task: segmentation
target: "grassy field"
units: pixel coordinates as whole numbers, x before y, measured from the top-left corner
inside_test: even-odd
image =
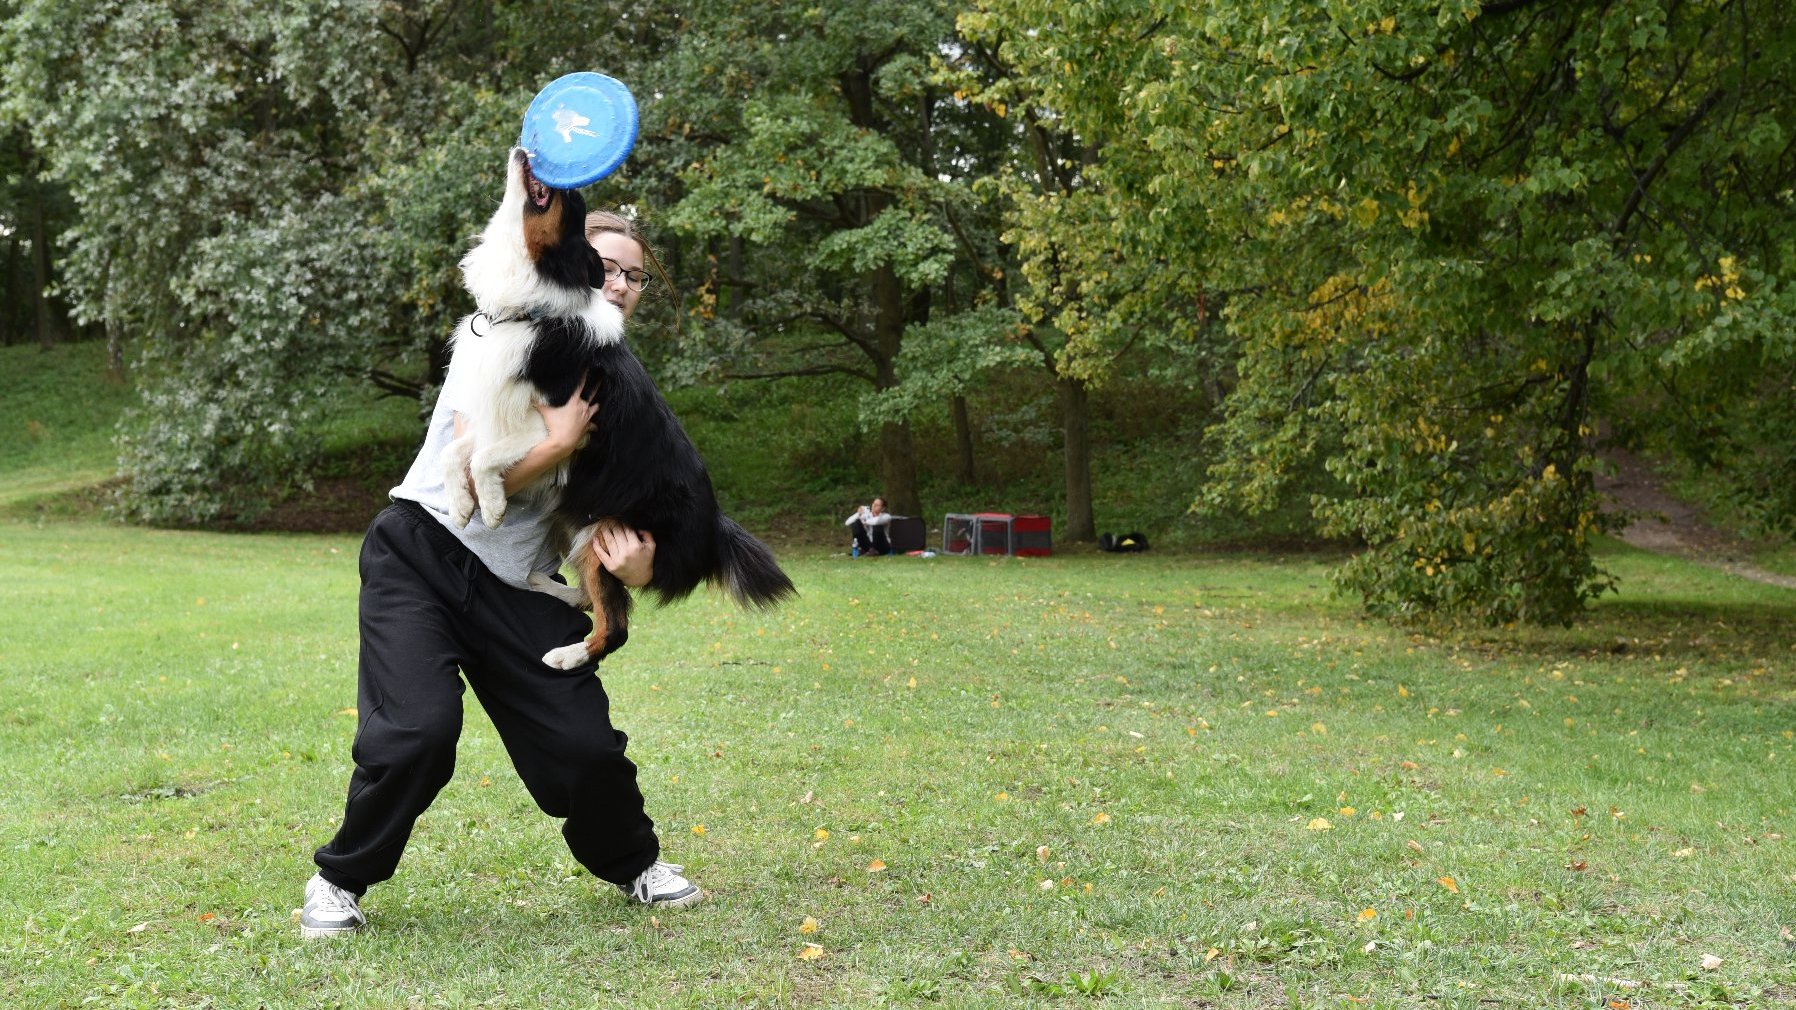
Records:
[[[1364,622],[1325,593],[1322,561],[1157,555],[1029,560],[788,558],[804,598],[774,616],[743,617],[712,597],[641,615],[631,642],[604,673],[668,849],[713,896],[688,911],[646,915],[578,869],[517,781],[488,722],[472,704],[456,777],[421,824],[397,878],[369,893],[373,930],[350,940],[303,943],[290,919],[315,848],[335,828],[353,734],[355,537],[162,533],[83,522],[9,523],[0,537],[0,1005],[26,1007],[1019,1006],[1411,1007],[1768,1005],[1796,1001],[1796,957],[1782,928],[1796,926],[1794,594],[1617,548],[1625,590],[1576,629],[1438,642]]]
[[[421,823],[397,877],[369,893],[369,933],[307,944],[291,920],[311,859],[340,816],[354,725],[356,535],[226,534],[121,528],[74,494],[109,473],[109,424],[130,393],[104,384],[71,399],[69,381],[97,373],[98,348],[0,351],[0,640],[0,1007],[754,1007],[758,1006],[1649,1007],[1795,1005],[1796,593],[1613,545],[1603,554],[1624,588],[1575,628],[1430,638],[1365,621],[1326,590],[1327,557],[1067,553],[1040,560],[843,559],[794,536],[778,539],[803,598],[771,616],[744,616],[713,597],[643,613],[604,676],[668,850],[712,896],[685,912],[644,914],[578,868],[521,786],[479,706],[470,709],[456,777]],[[781,472],[763,453],[769,404],[719,400],[681,407],[723,461],[721,482],[759,488]],[[337,456],[405,461],[390,404],[344,415],[327,442]],[[792,493],[803,511],[825,511],[837,474],[819,461]],[[791,428],[815,427],[814,408],[787,407]]]

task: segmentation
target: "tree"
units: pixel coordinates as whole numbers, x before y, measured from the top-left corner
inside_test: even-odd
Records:
[[[1090,435],[1090,397],[1113,377],[1120,361],[1145,357],[1155,349],[1188,346],[1201,340],[1209,318],[1204,270],[1189,268],[1191,248],[1204,242],[1204,220],[1167,214],[1173,207],[1136,189],[1135,182],[1158,163],[1133,129],[1125,85],[1160,78],[1168,63],[1160,49],[1142,43],[1162,28],[1167,19],[1137,5],[1067,5],[1036,0],[983,0],[958,20],[966,46],[947,79],[1013,125],[1010,164],[992,177],[1005,202],[1005,239],[1018,266],[1006,291],[1025,323],[1019,332],[1053,385],[1061,413],[1068,541],[1096,540]]]
[[[881,408],[879,394],[899,386],[900,353],[916,327],[952,328],[978,319],[979,290],[991,283],[970,264],[977,257],[979,209],[969,186],[980,162],[975,111],[956,101],[932,80],[930,58],[953,37],[951,7],[942,3],[832,3],[804,5],[706,3],[689,8],[674,55],[662,65],[666,112],[699,146],[683,180],[687,190],[669,219],[704,249],[707,276],[695,302],[695,334],[734,377],[771,378],[827,374],[851,375],[871,387],[863,418],[879,429],[882,489],[897,512],[922,512],[907,417]]]
[[[1591,558],[1590,536],[1606,527],[1592,481],[1599,416],[1619,416],[1647,372],[1742,355],[1791,361],[1789,263],[1792,236],[1789,90],[1795,50],[1790,13],[1775,4],[1691,5],[1668,1],[1629,4],[1346,4],[1261,17],[1243,5],[1215,5],[1189,53],[1209,81],[1197,90],[1219,114],[1202,133],[1219,205],[1252,228],[1232,321],[1244,344],[1243,379],[1222,434],[1240,451],[1216,476],[1256,491],[1280,481],[1292,459],[1321,451],[1344,492],[1317,498],[1317,512],[1331,530],[1367,544],[1339,578],[1377,614],[1491,621],[1563,622],[1614,582]]]
[[[1205,502],[1271,506],[1320,460],[1335,483],[1314,488],[1313,509],[1327,531],[1365,546],[1338,578],[1374,612],[1394,617],[1563,622],[1613,582],[1591,558],[1591,536],[1607,527],[1592,483],[1599,420],[1638,430],[1627,411],[1666,403],[1657,425],[1736,445],[1750,432],[1789,431],[1787,408],[1773,425],[1720,431],[1714,405],[1744,401],[1699,376],[1771,364],[1790,375],[1791,157],[1792,16],[1778,4],[1434,2],[1273,5],[1242,2],[1126,4],[1099,2],[1075,5],[1007,4],[1006,37],[1073,82],[1052,106],[1069,132],[1105,138],[1095,163],[1080,170],[1111,193],[1111,220],[1131,222],[1127,243],[1168,272],[1206,278],[1221,304],[1239,358]],[[1118,25],[1141,26],[1133,56],[1116,56]],[[1762,400],[1777,377],[1748,386]],[[1052,241],[1052,224],[1029,229]]]
[[[470,309],[454,268],[496,191],[503,156],[532,93],[558,73],[583,68],[592,51],[624,55],[612,67],[625,76],[654,55],[655,21],[645,4],[339,3],[317,0],[279,5],[141,0],[24,0],[0,24],[0,122],[24,124],[52,182],[66,187],[80,214],[67,235],[64,280],[77,316],[135,344],[144,406],[125,422],[120,467],[131,480],[125,511],[149,519],[191,522],[249,513],[283,490],[304,484],[317,442],[310,432],[347,390],[369,385],[394,395],[427,396],[445,360],[441,347],[456,317]],[[545,46],[540,26],[554,22],[564,50]]]

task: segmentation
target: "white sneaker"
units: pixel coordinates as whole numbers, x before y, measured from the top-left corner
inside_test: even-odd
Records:
[[[327,881],[320,875],[314,875],[307,883],[305,889],[305,902],[300,919],[301,938],[316,939],[356,932],[366,924],[366,917],[359,907],[359,900],[357,896]]]
[[[703,899],[703,892],[683,875],[684,867],[657,860],[629,884],[615,885],[632,901],[650,906],[674,908],[692,905]]]

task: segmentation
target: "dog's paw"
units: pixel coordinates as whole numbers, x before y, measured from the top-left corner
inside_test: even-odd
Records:
[[[549,651],[542,658],[543,663],[554,668],[564,670],[573,670],[590,662],[587,647],[583,641]]]
[[[508,501],[504,493],[502,481],[497,479],[488,480],[482,479],[477,484],[477,499],[483,520],[489,528],[496,529],[500,526],[508,508]]]

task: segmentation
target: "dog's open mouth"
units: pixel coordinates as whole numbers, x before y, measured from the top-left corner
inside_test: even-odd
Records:
[[[535,207],[540,210],[547,208],[552,198],[552,190],[534,176],[527,161],[523,165],[524,181],[528,198]]]

